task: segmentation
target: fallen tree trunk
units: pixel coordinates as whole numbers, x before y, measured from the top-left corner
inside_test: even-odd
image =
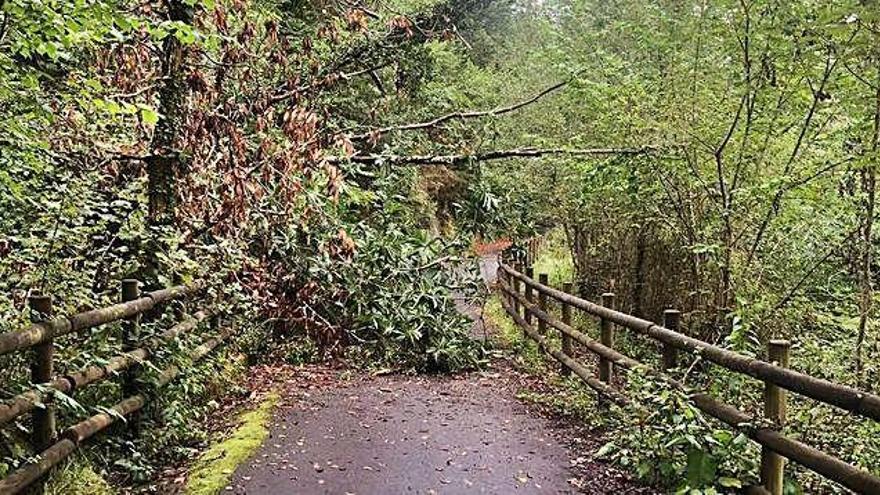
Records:
[[[493,151],[469,154],[437,155],[356,155],[349,157],[326,157],[328,163],[340,163],[347,162],[376,165],[455,165],[512,158],[536,158],[549,155],[578,156],[635,155],[650,154],[659,151],[659,148],[651,146],[634,148],[596,148],[576,149],[554,148],[525,148]]]

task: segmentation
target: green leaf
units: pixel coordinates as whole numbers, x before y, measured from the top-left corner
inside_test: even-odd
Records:
[[[599,457],[605,457],[611,454],[617,450],[617,446],[614,443],[610,442],[604,445],[597,451],[596,456]]]
[[[690,486],[702,486],[709,485],[715,480],[717,464],[715,459],[710,455],[701,449],[692,448],[688,451],[686,472],[688,481]]]
[[[726,488],[742,488],[742,483],[739,479],[728,477],[720,477],[717,483]]]
[[[143,122],[147,125],[156,125],[159,119],[159,114],[151,107],[144,105],[140,106],[140,115]]]

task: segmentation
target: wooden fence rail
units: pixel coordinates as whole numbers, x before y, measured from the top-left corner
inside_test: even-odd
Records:
[[[788,369],[788,343],[784,341],[771,342],[771,363],[751,358],[684,335],[677,331],[679,316],[678,311],[670,310],[665,313],[663,326],[614,310],[612,294],[603,295],[603,305],[597,304],[569,294],[572,285],[566,284],[567,291],[559,290],[539,281],[506,264],[499,267],[499,284],[504,308],[519,326],[547,352],[576,374],[601,395],[617,403],[626,404],[630,400],[610,385],[614,367],[643,370],[655,374],[671,387],[686,393],[697,408],[747,436],[762,446],[761,481],[763,488],[755,488],[757,493],[782,494],[783,457],[792,460],[858,493],[880,495],[880,477],[851,465],[804,443],[787,437],[778,431],[785,419],[785,389],[875,420],[880,420],[880,397],[841,384],[837,384]],[[693,390],[662,372],[675,367],[677,351],[689,352],[728,369],[762,380],[765,384],[765,420],[761,421],[700,391]],[[613,349],[613,323],[658,341],[662,347],[661,368],[656,370]],[[603,337],[597,341],[571,327],[571,308],[576,308],[599,319]],[[571,341],[577,342],[599,357],[598,377],[572,358],[570,349]],[[542,322],[541,326],[554,328],[563,335],[563,350],[558,350],[530,323],[532,317]],[[548,297],[561,305],[562,322],[550,314],[546,303],[538,304],[525,294],[533,292]],[[524,284],[527,293],[520,289]]]
[[[183,285],[146,293],[138,299],[68,316],[62,316],[37,322],[27,329],[7,332],[0,335],[0,355],[5,355],[14,351],[36,346],[56,337],[91,328],[147,312],[158,304],[192,295],[203,288],[200,283]]]
[[[34,323],[26,329],[0,334],[0,355],[33,348],[31,363],[33,388],[0,403],[0,427],[27,413],[32,413],[32,446],[36,456],[35,461],[16,470],[0,481],[0,495],[20,493],[44,479],[47,473],[76,450],[80,444],[122,418],[133,416],[147,404],[159,388],[170,382],[183,371],[175,364],[161,371],[149,390],[142,390],[134,371],[165,345],[183,335],[193,331],[205,320],[210,320],[214,337],[209,338],[189,353],[190,362],[198,362],[232,335],[230,329],[221,329],[219,314],[212,309],[203,309],[190,316],[182,315],[182,321],[151,338],[139,340],[139,318],[161,304],[194,296],[205,287],[200,282],[139,294],[137,280],[126,280],[122,282],[121,303],[68,316],[55,317],[52,313],[52,299],[39,293],[29,300],[34,316]],[[109,359],[102,365],[90,366],[78,371],[60,376],[54,376],[54,338],[112,322],[122,322],[122,353]],[[53,400],[54,393],[69,394],[86,386],[121,374],[123,399],[104,412],[92,416],[63,430],[60,434],[56,433]]]

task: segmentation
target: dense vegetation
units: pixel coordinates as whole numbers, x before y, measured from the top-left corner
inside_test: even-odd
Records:
[[[470,237],[450,220],[457,206],[440,200],[444,182],[427,179],[418,169],[346,160],[358,151],[385,148],[348,136],[374,128],[377,115],[393,113],[415,120],[447,108],[450,102],[424,90],[437,66],[453,24],[444,14],[451,8],[401,2],[378,9],[332,2],[106,2],[2,1],[0,19],[0,332],[22,328],[27,320],[26,295],[39,291],[55,296],[57,312],[70,313],[118,301],[118,280],[131,277],[142,280],[146,290],[201,278],[229,307],[242,336],[237,341],[251,361],[277,358],[298,361],[325,357],[344,358],[356,365],[432,371],[473,367],[482,360],[482,345],[467,338],[467,320],[455,311],[449,291],[470,294],[474,287],[469,271],[457,269]],[[151,439],[118,442],[115,471],[134,481],[147,480],[168,454],[184,455],[200,433],[189,426],[240,368],[234,353],[215,360],[155,406],[157,424]],[[119,353],[117,327],[111,326],[93,335],[64,337],[59,343],[59,374],[76,370]],[[60,402],[63,425],[96,406],[118,400],[119,389],[109,384]],[[2,396],[8,397],[28,386],[25,353],[0,358]],[[25,461],[24,436],[18,428],[3,428],[0,444],[0,475]],[[160,318],[145,326],[145,337],[168,324]]]
[[[566,90],[493,124],[494,141],[499,147],[525,136],[536,136],[544,146],[655,146],[659,153],[597,160],[557,159],[482,167],[487,190],[514,196],[502,205],[505,215],[530,221],[541,230],[558,225],[570,252],[571,268],[582,295],[595,300],[602,291],[613,290],[621,309],[657,321],[665,307],[681,309],[687,333],[747,354],[763,356],[770,338],[790,338],[794,344],[792,366],[818,376],[876,391],[879,352],[875,313],[876,241],[874,232],[876,172],[880,126],[880,60],[877,4],[870,2],[546,2],[525,8],[529,15],[505,17],[504,36],[487,36],[494,48],[486,59],[492,71],[505,77],[480,78],[493,91],[539,88],[576,71],[580,76]],[[684,469],[693,449],[711,452],[720,474],[688,481],[693,487],[726,490],[717,476],[747,477],[752,470],[725,434],[722,441],[683,416],[700,416],[665,393],[645,394],[646,379],[632,378],[635,394],[665,408],[647,423],[627,422],[617,445],[608,446],[613,458],[637,469],[644,478],[659,482]],[[873,472],[880,470],[877,424],[845,418],[809,400],[793,405],[790,429],[802,438]],[[732,402],[758,413],[761,393],[757,386],[697,362],[684,376]],[[789,488],[821,493],[835,489],[800,473]],[[628,353],[642,359],[657,359],[653,348],[644,342],[624,342]]]
[[[467,321],[456,312],[449,295],[476,291],[463,259],[473,238],[528,235],[559,227],[582,296],[614,290],[623,309],[654,320],[665,307],[681,308],[688,333],[758,356],[773,336],[795,341],[794,366],[806,372],[870,390],[876,387],[880,349],[875,319],[875,191],[880,127],[880,10],[874,2],[775,1],[407,0],[368,2],[239,0],[87,1],[0,0],[0,332],[20,327],[27,319],[25,297],[34,290],[53,294],[62,313],[115,301],[118,279],[136,276],[149,288],[200,278],[208,280],[248,330],[238,341],[250,359],[342,357],[355,364],[435,371],[474,367],[484,358],[481,346],[467,338]],[[793,427],[802,437],[876,473],[880,468],[878,425],[848,420],[807,402],[794,404]],[[181,404],[171,396],[163,434],[145,444],[121,444],[129,460],[113,467],[118,476],[141,481],[151,477],[164,447],[192,441],[185,425],[207,405]],[[663,481],[689,457],[688,443],[671,443],[659,415],[654,437],[621,438],[627,462],[649,481]],[[688,480],[694,488],[707,488],[754,471],[733,438],[702,439],[696,445],[723,467],[717,475]],[[65,369],[77,369],[118,349],[112,329],[83,345],[81,337],[64,340]],[[760,391],[730,375],[691,373],[733,402],[755,407]],[[21,358],[1,360],[0,395],[9,396],[27,385]],[[2,430],[0,474],[23,461],[19,431]],[[215,387],[193,378],[177,394],[209,396]],[[232,357],[221,356],[207,368],[236,373]],[[674,398],[665,398],[669,421],[681,421]],[[659,444],[668,450],[668,467],[652,461]],[[631,353],[646,358],[651,349],[631,341]],[[712,429],[699,418],[681,428]],[[800,485],[816,487],[817,480],[802,475]],[[648,381],[633,378],[633,386],[651,389]]]

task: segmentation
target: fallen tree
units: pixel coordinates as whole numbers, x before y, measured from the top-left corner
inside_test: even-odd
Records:
[[[524,148],[473,153],[442,155],[384,155],[380,154],[364,155],[354,155],[350,157],[330,157],[326,159],[328,163],[335,164],[345,162],[378,165],[384,164],[395,165],[448,165],[452,166],[470,163],[515,158],[537,158],[549,155],[587,156],[624,155],[646,155],[658,152],[660,148],[652,146],[631,148],[589,148],[577,149],[555,148]]]

